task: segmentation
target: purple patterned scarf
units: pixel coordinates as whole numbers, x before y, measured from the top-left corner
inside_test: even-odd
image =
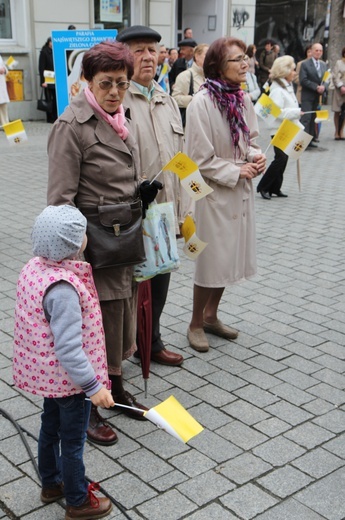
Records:
[[[239,151],[238,147],[241,132],[247,144],[249,144],[250,131],[243,117],[244,101],[244,93],[239,84],[229,84],[228,82],[221,79],[206,79],[206,81],[201,88],[206,88],[216,108],[217,106],[221,113],[225,111],[227,119],[229,123],[230,133],[232,142],[235,149],[235,156]]]

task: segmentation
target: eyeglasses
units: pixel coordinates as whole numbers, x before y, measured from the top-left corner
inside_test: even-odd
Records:
[[[243,62],[247,63],[249,59],[249,56],[245,55],[243,55],[233,59],[227,59],[227,62],[234,62],[238,63]]]
[[[114,85],[119,90],[123,91],[128,89],[130,85],[130,81],[121,81],[119,82],[107,80],[103,80],[98,82],[98,85],[101,90],[107,91],[111,89]]]

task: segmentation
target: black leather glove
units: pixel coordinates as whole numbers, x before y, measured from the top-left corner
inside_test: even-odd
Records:
[[[151,184],[149,180],[144,180],[139,187],[140,195],[142,202],[143,208],[142,206],[143,219],[146,215],[146,211],[150,203],[156,198],[158,191],[163,188],[163,184],[156,180],[154,180]]]

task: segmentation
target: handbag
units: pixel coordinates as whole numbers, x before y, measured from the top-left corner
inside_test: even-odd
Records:
[[[180,262],[177,247],[177,242],[175,232],[175,219],[173,202],[165,203],[152,203],[146,212],[146,216],[143,222],[143,234],[146,260],[140,264],[134,267],[134,279],[139,282],[149,279],[159,274],[167,273],[178,269]]]
[[[91,207],[81,207],[78,209],[83,213],[87,220],[87,228],[86,232],[88,240],[87,246],[84,253],[85,258],[91,265],[95,269],[111,267],[126,266],[138,264],[146,259],[142,231],[142,203],[140,198],[130,203],[121,203],[109,205],[102,205]]]
[[[188,95],[193,96],[194,92],[194,81],[192,71],[190,71],[190,81]],[[185,127],[186,121],[186,107],[180,107],[179,109],[180,111],[182,123],[183,128]]]
[[[37,101],[37,110],[44,111],[50,113],[53,111],[53,104],[51,100],[49,100],[45,99],[44,94],[44,90],[42,87],[41,95],[39,99]]]

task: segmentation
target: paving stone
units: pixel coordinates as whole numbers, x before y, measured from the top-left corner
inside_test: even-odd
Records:
[[[152,486],[159,492],[164,492],[187,480],[187,476],[179,471],[174,470],[158,478],[151,481],[150,484]]]
[[[275,437],[288,430],[291,429],[291,425],[277,418],[273,417],[255,424],[254,428],[258,430],[270,437]]]
[[[288,383],[284,383],[276,386],[272,389],[272,393],[276,396],[278,396],[288,402],[297,406],[300,406],[315,399],[308,393],[301,390]]]
[[[313,374],[318,371],[323,367],[317,361],[318,358],[314,358],[314,361],[308,360],[298,355],[293,355],[288,358],[284,360],[284,364],[291,368],[295,368],[295,369],[308,375]]]
[[[265,442],[268,438],[264,435],[256,431],[248,426],[244,424],[239,421],[234,421],[229,424],[218,429],[216,433],[220,435],[239,447],[244,450],[249,450],[256,446]]]
[[[221,407],[235,400],[236,398],[228,392],[214,385],[210,384],[198,389],[193,391],[192,394],[198,397],[204,401],[212,406],[217,407]]]
[[[321,398],[337,406],[341,405],[345,403],[345,392],[325,383],[321,383],[307,390],[311,393],[311,394]]]
[[[234,458],[243,451],[230,442],[213,432],[206,430],[190,441],[189,442],[190,446],[194,447],[196,449],[206,456],[218,463],[221,463],[227,460]]]
[[[343,492],[345,484],[345,468],[341,468],[330,475],[311,485],[304,490],[299,492],[295,497],[298,501],[326,518],[330,520],[342,520],[345,516],[345,496]]]
[[[214,503],[202,509],[199,508],[198,511],[193,514],[188,516],[188,520],[209,520],[212,518],[218,520],[234,520],[237,518],[231,514],[228,510],[220,506],[219,504]]]
[[[224,463],[220,466],[219,471],[225,476],[235,483],[240,485],[248,482],[266,473],[272,469],[272,466],[266,462],[250,453],[244,453],[232,460]]]
[[[205,427],[212,431],[226,424],[233,420],[228,415],[210,405],[206,403],[201,403],[196,406],[191,408],[189,411],[193,417]]]
[[[236,486],[223,476],[211,470],[199,475],[194,478],[193,481],[183,483],[177,486],[178,490],[199,506],[205,505],[207,503],[220,497],[235,488]]]
[[[269,418],[270,415],[261,410],[257,407],[243,401],[238,400],[233,403],[224,407],[223,411],[233,417],[239,419],[246,424],[251,425],[259,422]]]
[[[221,503],[236,513],[241,518],[249,519],[254,518],[260,513],[271,507],[278,502],[277,500],[252,484],[249,483],[238,489],[236,489],[223,497],[220,498]]]
[[[330,411],[334,410],[334,405],[322,399],[317,398],[312,401],[303,405],[303,408],[307,411],[315,415],[316,416],[320,415],[320,416]]]
[[[137,477],[127,472],[123,472],[108,479],[103,485],[107,492],[109,494],[117,499],[125,509],[130,509],[139,505],[154,497],[157,497],[157,493],[148,485]]]
[[[260,408],[263,408],[278,401],[280,399],[273,394],[276,387],[272,390],[272,393],[259,388],[255,385],[250,384],[234,392],[236,396],[247,401]]]
[[[325,517],[321,516],[302,504],[298,502],[294,499],[291,499],[279,504],[268,511],[256,517],[259,520],[324,520]]]
[[[319,445],[332,438],[334,435],[325,429],[321,428],[314,424],[309,422],[296,427],[288,431],[284,435],[285,437],[302,446],[309,450]]]
[[[240,378],[236,376],[230,375],[227,371],[219,370],[215,373],[205,376],[206,380],[216,385],[230,393],[239,388],[243,386],[247,385],[247,382]]]
[[[205,472],[215,467],[216,463],[208,457],[194,449],[192,449],[185,453],[171,458],[169,462],[178,469],[182,472],[190,477],[193,477]]]
[[[164,510],[164,520],[178,520],[185,515],[192,512],[196,509],[196,505],[183,495],[176,490],[169,490],[153,500],[149,500],[137,508],[139,512],[146,518],[152,520],[162,520],[162,513]]]
[[[341,434],[343,435],[340,435],[334,439],[324,444],[323,443],[323,448],[344,459],[345,459],[345,434]]]
[[[293,442],[281,436],[271,439],[265,443],[253,449],[253,454],[260,457],[267,462],[275,466],[281,466],[287,463],[292,461],[298,457],[305,453],[305,449],[302,448]]]
[[[317,384],[318,380],[292,368],[281,372],[277,376],[277,377],[288,383],[301,389],[305,390]]]
[[[132,453],[118,459],[118,463],[123,466],[143,480],[149,482],[153,479],[164,475],[170,472],[173,468],[154,454],[146,449],[139,449]]]
[[[282,420],[287,422],[292,425],[296,425],[301,423],[307,420],[312,419],[312,415],[289,403],[285,401],[280,401],[276,403],[267,407],[266,406],[266,411]]]
[[[340,458],[327,451],[322,448],[318,448],[291,462],[294,466],[315,478],[318,479],[322,477],[344,465],[344,461]]]
[[[288,465],[273,471],[267,475],[257,480],[257,483],[275,495],[281,498],[285,498],[293,494],[306,486],[313,481],[313,478]]]

